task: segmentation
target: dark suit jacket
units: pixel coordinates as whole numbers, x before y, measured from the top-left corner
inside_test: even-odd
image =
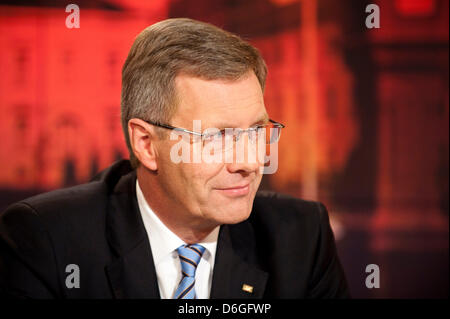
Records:
[[[0,217],[0,291],[10,296],[41,298],[160,298],[150,245],[138,207],[135,190],[136,174],[132,171],[128,161],[120,161],[101,173],[94,181],[86,184],[43,194],[24,200],[9,207]],[[340,298],[349,296],[346,280],[338,258],[326,208],[320,203],[301,200],[272,193],[257,193],[250,218],[236,225],[222,225],[220,230],[212,282],[211,298]],[[66,279],[73,271],[65,268],[71,264],[78,265],[80,272],[80,288],[67,288]],[[254,286],[253,293],[242,291],[243,284]]]

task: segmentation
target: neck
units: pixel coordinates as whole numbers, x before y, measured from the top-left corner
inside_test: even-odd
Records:
[[[194,217],[181,203],[173,199],[160,185],[157,180],[157,174],[140,165],[137,169],[137,176],[140,187],[147,203],[163,224],[188,245],[200,242],[216,228],[218,224],[210,221],[206,221],[198,217]]]

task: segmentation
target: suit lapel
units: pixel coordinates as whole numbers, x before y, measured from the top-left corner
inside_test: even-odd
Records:
[[[254,299],[263,297],[268,276],[268,274],[254,265],[255,257],[255,250],[251,225],[246,221],[237,225],[223,225],[219,235],[211,292],[211,299],[240,298],[247,298]]]
[[[107,227],[106,231],[108,240],[115,254],[115,258],[106,267],[106,272],[115,298],[160,298],[155,269],[150,246],[148,238],[137,203],[135,186],[136,182],[136,176],[134,171],[121,178],[114,189],[113,193],[110,198],[106,223]]]

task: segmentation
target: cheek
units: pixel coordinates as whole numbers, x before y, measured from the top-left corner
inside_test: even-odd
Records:
[[[190,178],[189,179],[198,192],[204,196],[209,196],[210,193],[215,184],[217,184],[216,180],[218,179],[223,169],[224,165],[222,164],[190,164],[190,167],[185,170],[186,174],[187,174],[186,178]]]
[[[216,184],[215,180],[220,173],[223,165],[211,164],[189,163],[182,163],[176,164],[172,163],[166,164],[162,166],[165,170],[163,175],[167,173],[166,183],[170,184],[171,193],[192,209],[196,209],[193,207],[204,207],[210,204],[212,188]]]

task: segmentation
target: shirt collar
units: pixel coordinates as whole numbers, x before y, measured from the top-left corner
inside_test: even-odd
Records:
[[[154,261],[156,265],[169,255],[171,255],[179,246],[187,244],[170,230],[158,217],[148,204],[139,185],[137,178],[136,180],[136,193],[139,207],[150,242]],[[212,259],[214,259],[217,245],[217,242],[220,226],[217,226],[214,230],[203,239],[199,244],[205,247]]]

